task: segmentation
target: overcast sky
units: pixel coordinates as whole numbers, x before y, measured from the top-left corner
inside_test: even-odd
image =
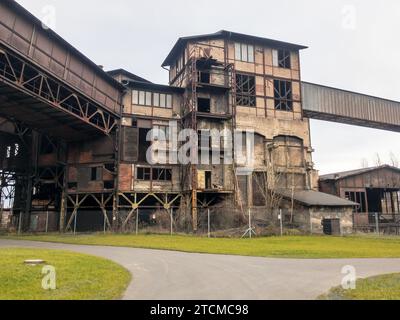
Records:
[[[373,0],[344,1],[340,0],[258,0],[231,0],[227,1],[205,0],[199,2],[183,0],[154,0],[140,1],[118,0],[109,1],[99,0],[18,0],[21,4],[41,19],[47,19],[47,23],[55,26],[55,31],[98,64],[104,65],[106,69],[124,68],[154,82],[167,83],[168,73],[159,66],[179,36],[209,33],[223,29],[306,45],[310,48],[302,52],[302,76],[303,80],[400,101],[400,83],[398,79],[400,70],[400,38],[397,33],[400,28],[400,0],[377,1]],[[383,162],[388,162],[391,151],[400,159],[400,134],[312,120],[312,142],[315,149],[314,162],[322,174],[361,167],[362,159],[367,159],[370,166],[375,164],[375,154],[380,153]],[[48,14],[55,10],[55,20]]]

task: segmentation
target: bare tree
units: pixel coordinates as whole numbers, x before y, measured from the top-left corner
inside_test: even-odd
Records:
[[[266,171],[260,172],[255,173],[254,177],[260,194],[263,198],[264,202],[266,205],[266,212],[269,217],[272,218],[274,213],[280,207],[283,197],[280,186],[286,175],[286,173],[281,171],[276,170],[272,162],[269,162],[266,167]]]
[[[364,168],[368,168],[369,167],[369,163],[367,159],[365,158],[364,157],[361,161],[361,166],[364,170]]]
[[[390,152],[390,164],[391,166],[399,168],[400,167],[399,163],[400,164],[398,157],[392,152]]]
[[[376,153],[375,156],[375,166],[380,167],[378,166],[382,166],[382,164],[383,164],[379,153]]]

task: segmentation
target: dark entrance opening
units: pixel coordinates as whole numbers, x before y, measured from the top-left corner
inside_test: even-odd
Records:
[[[341,233],[341,228],[340,219],[324,219],[322,222],[323,227],[323,231],[325,235],[340,235]]]
[[[138,158],[139,162],[143,162],[147,163],[147,151],[150,147],[151,146],[151,142],[149,141],[147,141],[147,134],[149,133],[150,129],[140,128],[139,131],[139,153]]]
[[[381,203],[382,195],[382,189],[367,189],[368,206],[370,214],[371,213],[381,213],[382,211],[382,201]]]
[[[205,98],[198,98],[198,111],[202,113],[210,113],[211,111],[211,99]]]
[[[212,172],[210,171],[206,171],[205,174],[205,187],[207,190],[211,190],[212,188]]]
[[[210,74],[210,72],[206,72],[202,71],[203,72],[199,72],[199,83],[204,84],[210,84],[211,79]]]

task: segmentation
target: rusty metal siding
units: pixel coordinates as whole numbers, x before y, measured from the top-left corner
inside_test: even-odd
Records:
[[[370,96],[346,91],[338,89],[302,82],[303,107],[304,113],[312,118],[331,120],[335,120],[336,116],[338,121],[346,119],[345,123],[352,123],[357,124],[361,121],[367,126],[371,126],[379,128],[389,128],[393,126],[400,130],[400,102],[397,102]]]
[[[17,52],[24,58],[31,60],[48,73],[62,80],[70,86],[82,93],[110,111],[119,114],[119,107],[121,102],[122,88],[102,70],[66,42],[60,38],[51,31],[44,29],[41,23],[28,12],[13,1],[0,1],[0,43],[6,47],[11,48]]]

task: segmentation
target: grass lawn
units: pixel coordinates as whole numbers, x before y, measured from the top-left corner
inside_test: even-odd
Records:
[[[125,290],[131,278],[130,273],[126,270],[113,262],[104,259],[86,255],[63,251],[28,249],[14,249],[0,249],[0,300],[108,300],[120,298]],[[46,261],[45,265],[50,265],[55,267],[57,289],[48,291],[42,288],[42,280],[44,276],[41,272],[44,265],[32,266],[25,265],[24,260],[39,259]]]
[[[170,250],[189,252],[267,257],[314,258],[400,258],[400,238],[383,238],[359,236],[343,237],[303,236],[274,237],[245,239],[232,239],[224,238],[212,239],[188,236],[150,235],[105,235],[101,234],[83,235],[58,235],[44,235],[13,237],[8,238],[62,243],[128,247]]]
[[[386,275],[378,276],[366,279],[361,279],[357,281],[356,288],[355,290],[343,290],[341,286],[333,289],[326,295],[320,297],[321,300],[400,300],[400,274],[390,274]]]

